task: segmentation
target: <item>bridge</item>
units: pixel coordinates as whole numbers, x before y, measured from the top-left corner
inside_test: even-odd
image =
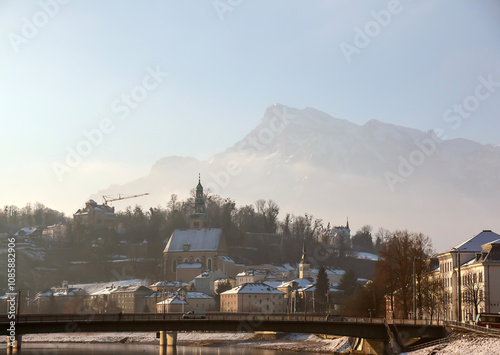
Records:
[[[119,314],[22,314],[16,318],[15,331],[19,347],[22,334],[39,333],[119,332],[125,331],[130,332],[161,332],[160,342],[163,346],[176,344],[176,332],[181,331],[259,332],[264,331],[306,333],[353,337],[367,340],[378,344],[378,348],[385,346],[392,341],[400,343],[410,339],[422,339],[428,341],[439,339],[448,335],[443,325],[421,321],[400,320],[399,322],[388,324],[382,318],[345,318],[337,317],[333,320],[327,320],[325,315],[283,314],[220,313],[207,313],[205,319],[184,319],[182,313],[153,314],[149,313]],[[0,335],[9,335],[10,320],[5,315],[0,317]]]

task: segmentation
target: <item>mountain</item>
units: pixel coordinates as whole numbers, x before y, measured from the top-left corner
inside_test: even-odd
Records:
[[[486,229],[500,229],[498,198],[500,194],[500,147],[461,139],[441,141],[433,131],[426,132],[372,120],[361,126],[329,115],[312,108],[298,109],[276,104],[267,108],[258,126],[242,140],[207,161],[201,161],[187,157],[167,157],[158,161],[147,176],[123,185],[114,185],[93,196],[148,190],[152,195],[141,202],[144,207],[165,205],[173,193],[184,199],[197,182],[198,172],[202,177],[202,184],[212,192],[235,200],[240,205],[252,203],[261,198],[275,200],[284,212],[299,214],[308,213],[336,225],[344,224],[348,216],[353,230],[366,224],[389,229],[407,229],[429,235],[438,251],[442,251]]]

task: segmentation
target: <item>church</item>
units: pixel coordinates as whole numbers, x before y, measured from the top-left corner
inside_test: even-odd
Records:
[[[205,200],[203,190],[200,179],[196,188],[194,211],[190,218],[190,228],[186,230],[175,230],[168,241],[163,253],[164,257],[164,279],[170,281],[178,281],[189,282],[199,275],[206,271],[224,270],[231,265],[224,265],[230,263],[234,268],[234,263],[228,256],[228,250],[222,230],[218,228],[209,228],[205,208]]]

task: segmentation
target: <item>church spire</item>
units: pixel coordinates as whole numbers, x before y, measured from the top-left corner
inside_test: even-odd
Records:
[[[350,230],[349,225],[348,217],[347,216],[347,220],[346,229],[349,230]]]
[[[306,249],[305,238],[303,239],[303,243],[302,256],[301,263],[308,263],[308,261],[306,253]]]
[[[304,237],[303,243],[302,258],[300,263],[299,264],[299,278],[302,279],[306,279],[310,278],[310,264],[307,257],[306,252],[306,246],[305,239]]]

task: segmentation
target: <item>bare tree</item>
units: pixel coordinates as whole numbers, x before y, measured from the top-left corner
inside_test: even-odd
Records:
[[[479,306],[485,302],[484,293],[482,289],[479,284],[471,280],[467,280],[463,287],[463,304],[469,311],[472,315],[473,319],[479,314]]]
[[[383,273],[376,278],[384,281],[387,291],[390,295],[394,297],[397,307],[395,307],[399,312],[396,316],[404,318],[410,314],[412,309],[414,288],[413,285],[414,269],[417,287],[416,291],[418,308],[422,309],[423,297],[422,283],[428,270],[429,259],[432,252],[431,242],[430,238],[419,233],[412,233],[406,231],[396,231],[384,242],[384,247],[380,252],[381,259],[377,268],[377,272]]]

